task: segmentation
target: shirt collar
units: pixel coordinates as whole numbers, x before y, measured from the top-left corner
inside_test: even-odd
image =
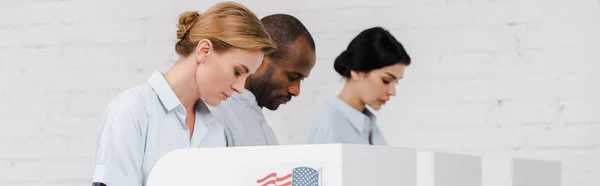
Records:
[[[204,102],[202,98],[199,98],[195,104],[195,111],[201,115],[209,125],[213,123],[213,115],[209,108],[209,106]]]
[[[328,104],[332,107],[340,111],[350,122],[355,128],[362,133],[366,133],[370,132],[371,128],[371,124],[375,122],[375,116],[365,107],[364,112],[360,112],[336,96],[334,96],[329,99]]]
[[[181,104],[180,100],[179,100],[174,92],[164,77],[162,73],[155,71],[149,79],[148,82],[157,95],[164,108],[168,111],[172,110]]]

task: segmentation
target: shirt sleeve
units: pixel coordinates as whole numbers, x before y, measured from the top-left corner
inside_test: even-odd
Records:
[[[143,181],[142,172],[142,165],[144,150],[144,142],[139,125],[139,121],[132,106],[125,106],[117,104],[112,104],[107,110],[100,123],[100,131],[98,137],[93,182],[98,182],[106,184],[108,186],[142,186]]]

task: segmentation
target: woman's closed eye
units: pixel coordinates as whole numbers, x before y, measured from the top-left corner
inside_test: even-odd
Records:
[[[236,77],[240,77],[241,76],[243,72],[240,68],[236,67],[234,68],[234,72],[233,72]]]
[[[382,78],[382,82],[387,85],[387,84],[391,83],[391,80],[383,79]]]
[[[397,84],[400,82],[397,80],[389,80],[384,78],[383,77],[382,82],[387,85],[393,82],[395,82]]]
[[[392,82],[396,82],[394,83],[398,84],[400,79],[402,79],[402,77],[398,78],[392,74],[391,73],[387,73],[386,72],[387,76],[383,76],[382,78],[382,82],[387,85],[388,84]]]

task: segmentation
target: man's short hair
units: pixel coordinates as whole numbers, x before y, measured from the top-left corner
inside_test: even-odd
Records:
[[[296,18],[290,15],[286,14],[275,14],[264,17],[261,21],[267,31],[277,46],[277,50],[267,55],[272,58],[280,59],[286,55],[288,51],[288,46],[292,44],[297,38],[301,36],[305,38],[309,43],[314,52],[315,48],[315,44],[313,39],[310,33],[300,21]]]

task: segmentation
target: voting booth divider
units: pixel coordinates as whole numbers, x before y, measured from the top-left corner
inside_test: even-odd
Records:
[[[210,185],[245,186],[364,186],[368,185],[385,186],[561,186],[561,162],[511,158],[506,156],[480,156],[435,152],[425,152],[412,148],[343,144],[321,144],[319,145],[294,145],[181,149],[170,153],[159,160],[152,170],[147,181],[146,186]]]

